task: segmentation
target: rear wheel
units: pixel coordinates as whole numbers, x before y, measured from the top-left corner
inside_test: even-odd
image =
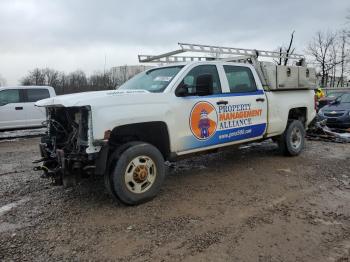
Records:
[[[287,127],[284,133],[279,137],[278,142],[279,147],[281,151],[284,155],[291,156],[296,156],[300,154],[304,147],[305,143],[305,130],[304,126],[301,121],[297,120],[292,120],[292,121],[288,123]]]
[[[115,196],[124,204],[133,205],[139,204],[150,200],[156,196],[160,189],[165,177],[165,171],[164,158],[158,149],[150,144],[141,142],[141,143],[132,144],[121,153],[117,160],[112,163],[114,166],[110,175],[110,189]]]

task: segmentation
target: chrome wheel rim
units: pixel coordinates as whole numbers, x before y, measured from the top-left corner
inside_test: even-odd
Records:
[[[291,133],[291,139],[290,137],[291,142],[291,146],[295,149],[299,149],[301,145],[302,141],[302,133],[300,129],[296,127],[294,127]]]
[[[157,172],[156,166],[154,162],[150,157],[146,156],[138,156],[131,161],[128,165],[125,172],[125,184],[129,191],[136,194],[140,194],[146,192],[151,188],[154,183],[156,178]]]

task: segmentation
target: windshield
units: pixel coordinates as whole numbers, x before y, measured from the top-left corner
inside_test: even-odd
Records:
[[[350,103],[350,93],[345,93],[347,94],[344,94],[341,96],[337,98],[337,102],[338,101],[341,103]]]
[[[346,93],[344,92],[329,92],[327,95],[327,97],[338,97],[343,95],[344,94]]]
[[[141,73],[135,76],[120,86],[119,90],[146,90],[152,92],[163,92],[168,85],[171,81],[178,73],[184,66],[171,66],[173,67],[168,67],[152,69]]]

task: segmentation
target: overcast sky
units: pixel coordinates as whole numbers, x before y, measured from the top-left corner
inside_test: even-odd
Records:
[[[126,64],[137,64],[137,53],[151,54],[176,49],[178,42],[188,42],[272,50],[282,44],[288,44],[291,31],[295,30],[295,44],[299,52],[303,52],[304,47],[317,30],[335,30],[344,28],[346,21],[345,17],[349,12],[350,0],[313,0],[273,1],[251,0],[247,1],[219,0],[146,0],[142,1],[130,0],[93,1],[89,0],[0,0],[0,75],[7,80],[7,84],[14,85],[29,71],[37,67],[48,67],[67,72],[80,69],[89,74],[95,71],[102,71],[106,63],[106,68]]]

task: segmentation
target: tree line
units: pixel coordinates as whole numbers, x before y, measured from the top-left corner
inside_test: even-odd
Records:
[[[350,72],[350,50],[349,46],[350,34],[350,30],[345,29],[337,32],[327,31],[321,31],[317,32],[306,48],[306,52],[311,58],[315,66],[318,68],[321,87],[339,87],[347,85],[346,81],[346,77]]]
[[[78,70],[67,74],[50,68],[42,68],[44,69],[37,68],[31,71],[29,71],[27,75],[21,79],[21,85],[30,85],[41,86],[45,85],[54,87],[57,94],[64,94],[88,91],[107,90],[114,89],[123,83],[131,77],[127,71],[127,66],[120,67],[120,74],[113,74],[113,70],[109,70],[106,72],[94,72],[91,76],[87,76],[84,71]]]

